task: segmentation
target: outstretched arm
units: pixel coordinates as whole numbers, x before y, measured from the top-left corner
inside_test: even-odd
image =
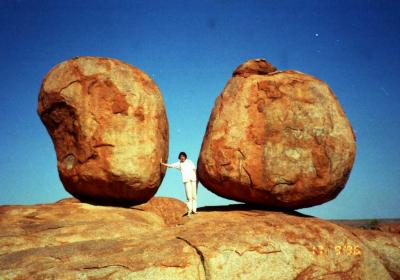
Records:
[[[173,167],[171,165],[166,163],[161,162],[160,161],[161,165],[171,168]]]
[[[171,167],[171,165],[163,162],[161,157],[160,162],[160,164],[167,167]]]
[[[173,164],[164,163],[162,160],[162,157],[160,160],[160,164],[167,167],[171,168],[175,168],[177,167]]]

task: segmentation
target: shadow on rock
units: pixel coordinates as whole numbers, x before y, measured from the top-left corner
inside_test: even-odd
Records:
[[[198,212],[206,212],[219,211],[223,212],[232,211],[250,211],[255,210],[260,211],[275,212],[279,212],[294,216],[308,218],[314,218],[313,216],[307,215],[293,210],[289,210],[281,208],[267,207],[258,205],[246,204],[243,203],[239,204],[220,205],[214,206],[205,206],[198,208]]]

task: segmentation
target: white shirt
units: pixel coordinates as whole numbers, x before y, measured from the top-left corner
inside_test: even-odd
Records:
[[[179,161],[170,165],[170,167],[176,168],[180,170],[182,175],[182,180],[184,183],[190,181],[196,181],[196,174],[195,170],[196,168],[192,161],[188,159],[187,159],[183,162]]]

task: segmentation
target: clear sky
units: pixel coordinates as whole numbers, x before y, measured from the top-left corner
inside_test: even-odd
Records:
[[[53,145],[36,112],[38,93],[42,79],[51,68],[58,63],[76,56],[90,55],[116,58],[138,67],[150,75],[160,88],[166,105],[170,128],[170,162],[176,160],[179,151],[186,151],[190,159],[196,163],[205,130],[215,99],[220,93],[236,66],[251,58],[265,58],[281,70],[294,69],[313,75],[327,82],[336,94],[357,135],[357,156],[348,184],[336,199],[322,205],[299,210],[300,212],[325,218],[400,218],[400,212],[400,140],[400,101],[399,88],[400,58],[400,1],[169,1],[10,1],[0,0],[0,117],[0,204],[26,204],[54,202],[69,195],[63,188],[58,176]],[[184,201],[184,189],[181,182],[179,171],[170,169],[156,195],[175,197]],[[199,206],[236,203],[216,196],[200,185],[198,193]]]

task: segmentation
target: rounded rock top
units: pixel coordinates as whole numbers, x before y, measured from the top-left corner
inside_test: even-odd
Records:
[[[259,58],[260,59],[255,59],[249,60],[239,66],[234,70],[233,75],[234,76],[238,76],[247,77],[251,75],[264,75],[278,71],[276,70],[278,69],[265,59]]]

